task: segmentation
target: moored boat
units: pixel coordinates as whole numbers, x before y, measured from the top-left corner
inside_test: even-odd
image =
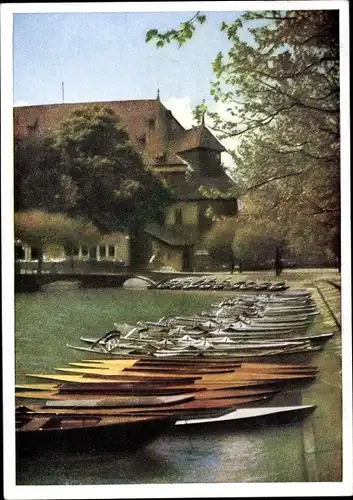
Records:
[[[197,426],[198,432],[201,428],[208,431],[218,427],[224,429],[237,428],[250,425],[251,426],[262,424],[276,423],[277,424],[292,421],[298,418],[303,418],[309,415],[316,409],[316,405],[299,405],[295,406],[270,407],[260,408],[244,408],[235,410],[220,416],[205,418],[194,418],[182,420],[177,420],[175,424],[178,428],[184,430],[189,427],[191,429]]]
[[[176,421],[171,415],[129,416],[119,416],[64,414],[41,414],[24,406],[16,408],[16,450],[19,455],[44,451],[42,450],[64,448],[77,451],[92,451],[107,450],[116,452],[127,451],[132,451],[146,445],[162,434],[170,430]]]

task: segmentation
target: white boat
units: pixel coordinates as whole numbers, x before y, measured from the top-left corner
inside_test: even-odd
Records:
[[[194,425],[213,424],[229,422],[238,423],[248,421],[253,421],[259,419],[279,418],[286,417],[304,416],[309,414],[316,409],[316,405],[304,405],[300,406],[269,407],[265,408],[248,408],[238,409],[217,417],[209,418],[202,418],[182,420],[177,420],[175,426]]]

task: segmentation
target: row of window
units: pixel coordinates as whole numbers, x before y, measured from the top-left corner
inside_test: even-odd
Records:
[[[115,257],[115,245],[99,245],[99,255],[97,247],[90,247],[86,245],[82,245],[80,249],[77,248],[74,253],[75,256],[80,256],[84,258],[96,258],[99,256],[100,258],[109,257]],[[28,259],[36,260],[39,256],[38,251],[35,247],[30,248],[30,252],[26,251],[26,247],[19,245],[15,245],[15,258],[20,260],[30,258]]]
[[[109,257],[114,257],[115,255],[115,246],[113,245],[100,245],[99,248],[99,253],[100,257],[108,256]],[[81,255],[84,257],[96,257],[97,255],[97,247],[89,247],[86,245],[82,245],[81,248]],[[79,250],[78,250],[74,253],[77,255],[79,254]]]

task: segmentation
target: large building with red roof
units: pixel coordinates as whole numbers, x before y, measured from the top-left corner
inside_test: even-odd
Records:
[[[72,112],[79,108],[90,107],[95,104],[108,106],[119,116],[137,150],[143,157],[146,163],[157,173],[167,180],[172,189],[175,202],[168,208],[163,225],[151,224],[144,229],[149,240],[149,255],[145,258],[154,266],[170,265],[176,269],[191,270],[194,266],[194,256],[200,248],[200,239],[204,231],[210,227],[210,220],[207,216],[207,209],[211,206],[216,214],[235,214],[237,210],[236,198],[231,198],[226,194],[233,183],[221,165],[221,153],[225,151],[224,147],[203,123],[188,130],[183,127],[157,97],[157,99],[143,100],[113,101],[94,103],[75,103],[25,106],[14,108],[14,134],[16,139],[43,136],[52,132],[60,121],[69,117]],[[102,244],[97,250],[95,257],[99,259],[119,257],[128,260],[122,248],[114,252],[101,250]],[[217,188],[218,195],[202,194],[201,186],[208,188]],[[124,239],[117,236],[117,246],[121,246]],[[109,242],[114,240],[113,235]]]

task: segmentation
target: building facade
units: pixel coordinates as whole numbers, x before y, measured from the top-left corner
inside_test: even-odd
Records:
[[[144,229],[148,245],[148,254],[145,262],[151,267],[171,266],[175,269],[192,270],[195,265],[194,256],[196,251],[200,251],[202,234],[210,227],[211,221],[208,216],[209,208],[218,215],[232,215],[237,213],[237,203],[235,198],[231,198],[226,194],[233,183],[221,165],[221,153],[225,151],[224,147],[205,125],[204,120],[200,125],[186,130],[158,98],[149,100],[113,101],[106,102],[42,105],[14,107],[14,133],[16,139],[44,136],[50,134],[61,120],[66,119],[76,109],[97,105],[107,106],[113,110],[124,124],[131,141],[144,160],[155,172],[166,180],[172,189],[174,203],[168,207],[163,225],[150,224]],[[95,259],[116,259],[118,254],[120,259],[129,261],[127,235],[112,235],[108,242],[103,242],[93,251]],[[217,195],[202,194],[202,188],[217,188]],[[82,248],[78,257],[83,258],[91,254]]]

